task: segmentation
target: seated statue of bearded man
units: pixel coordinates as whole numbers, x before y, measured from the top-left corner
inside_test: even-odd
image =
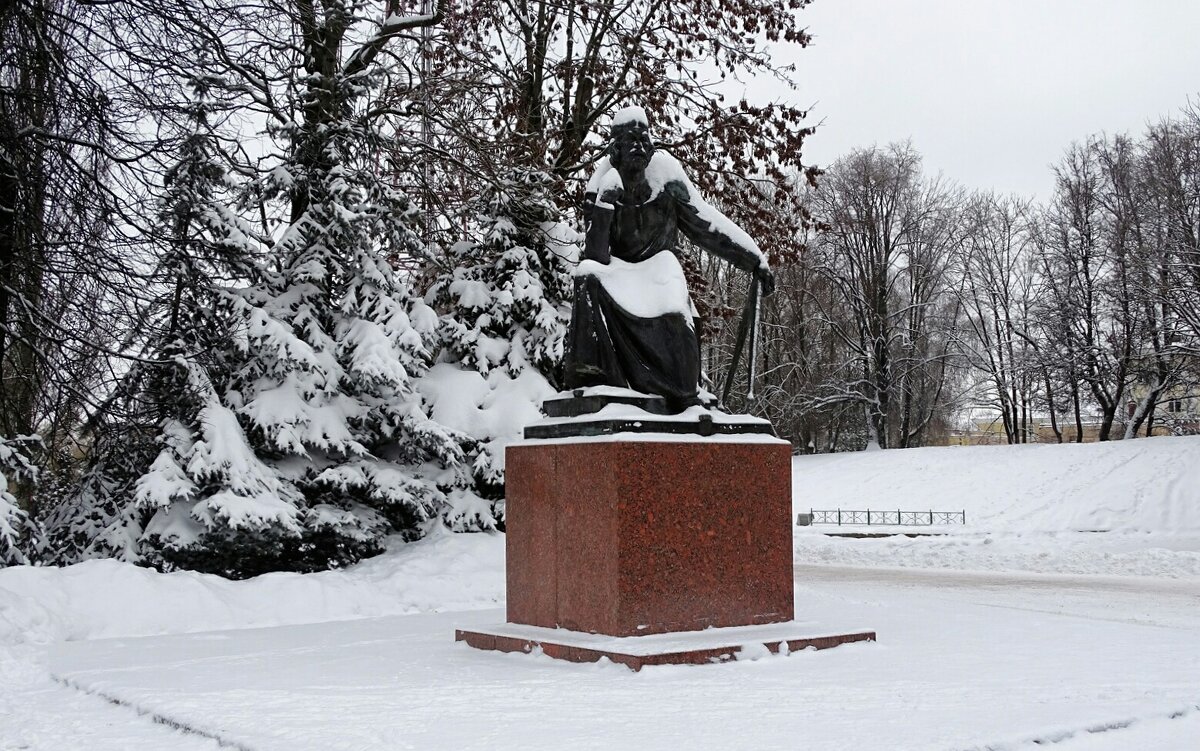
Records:
[[[568,389],[609,385],[663,397],[673,413],[700,403],[700,351],[695,315],[675,246],[679,231],[698,246],[751,273],[767,296],[774,290],[774,279],[765,256],[746,233],[701,198],[675,158],[653,147],[646,115],[640,107],[627,107],[614,116],[607,158],[602,159],[587,187],[585,198],[586,236],[584,257],[576,271],[574,304],[566,348],[565,379]]]

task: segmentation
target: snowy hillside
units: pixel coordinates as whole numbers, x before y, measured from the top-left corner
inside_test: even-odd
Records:
[[[1098,531],[1200,534],[1200,437],[1166,437],[1094,444],[952,447],[804,456],[795,458],[793,495],[796,512],[821,509],[966,511],[967,531],[1046,532],[1079,532]]]

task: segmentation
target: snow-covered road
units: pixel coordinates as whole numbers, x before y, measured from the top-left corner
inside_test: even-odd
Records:
[[[0,646],[0,748],[4,751],[127,751],[146,749],[158,749],[174,751],[216,751],[221,747],[213,740],[181,732],[131,708],[117,706],[105,699],[67,687],[50,679],[43,650],[34,648],[8,649]]]
[[[1182,629],[1200,633],[1200,577],[1181,579],[1122,576],[1092,576],[1004,572],[871,568],[795,565],[796,583],[811,585],[823,584],[849,589],[880,586],[895,591],[911,590],[921,599],[969,602],[974,605],[1041,612],[1077,618]]]
[[[612,665],[571,665],[536,656],[479,653],[451,641],[452,628],[500,619],[494,610],[363,619],[356,621],[61,644],[52,654],[51,667],[63,680],[250,749],[479,748],[623,748],[1020,749],[1057,741],[1066,750],[1130,748],[1144,735],[1159,749],[1193,749],[1200,720],[1200,580],[1185,580],[797,566],[799,618],[824,626],[868,626],[879,630],[880,643],[719,666],[648,668],[639,675]]]

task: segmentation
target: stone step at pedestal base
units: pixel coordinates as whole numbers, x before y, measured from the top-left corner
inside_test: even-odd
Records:
[[[814,624],[788,622],[754,626],[745,626],[623,637],[508,623],[482,628],[456,631],[456,639],[476,649],[530,653],[537,650],[552,658],[581,663],[595,662],[605,658],[636,671],[651,665],[712,664],[763,654],[763,650],[773,653],[791,653],[811,649],[825,649],[856,642],[873,642],[877,638],[874,631],[852,631],[844,633],[821,632]]]

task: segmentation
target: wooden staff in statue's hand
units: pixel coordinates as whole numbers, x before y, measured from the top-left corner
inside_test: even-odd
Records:
[[[726,406],[745,345],[749,341],[747,401],[752,401],[755,397],[755,388],[757,357],[757,333],[759,321],[759,295],[768,296],[772,294],[775,286],[773,273],[765,269],[765,274],[756,269],[752,277],[746,303],[739,326],[732,360],[728,369],[724,386],[721,395],[721,404]]]

